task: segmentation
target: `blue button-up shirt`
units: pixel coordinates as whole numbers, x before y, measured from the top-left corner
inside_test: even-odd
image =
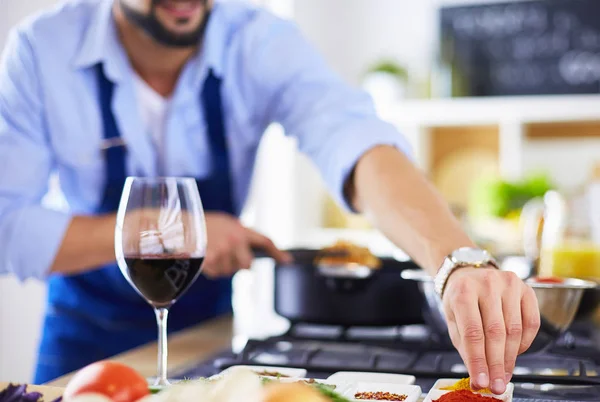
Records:
[[[104,62],[107,77],[116,83],[112,107],[119,128],[128,148],[128,171],[130,175],[157,175],[156,152],[139,116],[132,68],[118,38],[111,10],[112,0],[75,0],[28,19],[12,31],[0,63],[0,272],[12,272],[21,278],[46,276],[73,215],[92,213],[101,200],[105,173],[102,146],[102,126],[93,65]],[[377,144],[390,144],[408,153],[408,143],[391,125],[378,119],[371,101],[366,94],[347,85],[330,70],[293,23],[247,4],[217,1],[210,18],[202,51],[187,63],[181,74],[172,99],[172,107],[166,126],[163,152],[166,175],[205,177],[210,173],[210,157],[199,94],[208,67],[224,80],[223,97],[236,207],[240,210],[246,198],[259,141],[269,123],[280,122],[287,134],[298,139],[299,148],[314,161],[335,197],[344,206],[343,183],[362,154]],[[58,173],[63,192],[69,204],[69,212],[60,212],[43,207],[40,201],[48,189],[48,178],[53,171]]]

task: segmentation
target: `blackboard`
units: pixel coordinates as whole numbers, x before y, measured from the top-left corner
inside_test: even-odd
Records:
[[[524,1],[446,7],[440,9],[441,52],[456,74],[460,74],[464,89],[460,95],[473,96],[529,95],[542,94],[587,94],[600,92],[600,0],[528,0]]]

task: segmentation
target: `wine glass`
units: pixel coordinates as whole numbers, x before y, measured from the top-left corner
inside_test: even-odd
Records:
[[[196,182],[193,178],[148,178],[128,177],[126,181],[119,206],[115,234],[115,249],[118,264],[123,275],[133,287],[155,310],[158,328],[158,374],[155,385],[160,386],[168,385],[167,374],[167,321],[169,309],[190,287],[199,276],[206,250],[206,231],[204,213]]]

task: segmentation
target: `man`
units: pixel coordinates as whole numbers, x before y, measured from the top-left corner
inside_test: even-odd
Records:
[[[292,24],[248,5],[197,0],[74,0],[27,21],[12,33],[0,66],[0,253],[3,257],[2,269],[23,277],[36,277],[49,279],[48,305],[35,380],[37,384],[156,338],[153,312],[126,282],[114,264],[115,214],[125,175],[194,176],[204,183],[200,189],[205,207],[209,242],[203,276],[178,303],[171,313],[170,328],[175,331],[231,310],[230,276],[238,269],[250,266],[253,247],[263,248],[278,261],[289,260],[268,238],[241,226],[236,217],[244,203],[259,139],[269,123],[280,122],[318,166],[331,191],[346,208],[366,213],[381,230],[434,277],[444,301],[452,340],[465,361],[475,386],[503,392],[514,367],[516,356],[528,348],[536,334],[540,319],[534,292],[512,274],[494,269],[492,261],[470,241],[438,194],[409,160],[407,142],[389,125],[377,119],[367,96],[349,87],[332,73]],[[50,171],[57,170],[71,210],[67,215],[40,206]]]

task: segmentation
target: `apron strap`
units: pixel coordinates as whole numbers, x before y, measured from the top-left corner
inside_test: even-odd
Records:
[[[203,105],[208,137],[213,169],[209,180],[199,180],[198,185],[203,205],[206,210],[217,210],[236,215],[236,211],[233,203],[232,186],[229,151],[226,139],[221,92],[222,80],[216,77],[210,68],[201,93],[201,104]]]
[[[122,192],[126,178],[126,149],[122,141],[112,109],[112,102],[114,90],[114,85],[105,75],[102,64],[97,64],[97,80],[101,113],[104,127],[103,134],[103,145],[102,149],[105,155],[105,167],[106,177],[102,200],[101,204],[98,209],[98,213],[104,213],[115,212],[118,208]]]

